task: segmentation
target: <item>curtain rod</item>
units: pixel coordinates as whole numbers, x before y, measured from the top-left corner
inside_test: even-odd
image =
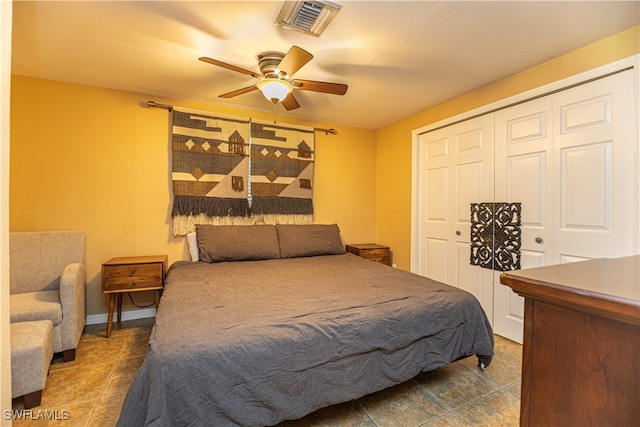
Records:
[[[174,108],[172,105],[156,103],[155,101],[147,100],[149,101],[139,103],[141,107],[146,108],[159,108],[168,110],[170,113]],[[313,127],[314,131],[324,132],[326,136],[327,134],[337,135],[337,130],[333,128],[319,128]]]
[[[172,105],[164,104],[160,104],[150,100],[145,102],[140,102],[140,106],[144,108],[160,108],[165,109],[171,112],[173,110],[173,106]]]

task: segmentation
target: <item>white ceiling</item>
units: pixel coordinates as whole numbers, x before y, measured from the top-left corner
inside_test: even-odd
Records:
[[[251,85],[256,79],[198,61],[198,57],[207,56],[244,68],[259,71],[255,56],[262,51],[286,51],[295,44],[316,56],[296,74],[297,78],[349,84],[349,91],[343,96],[297,91],[295,95],[302,108],[288,112],[278,104],[278,117],[296,117],[324,123],[346,125],[375,130],[450,99],[640,23],[640,1],[607,1],[495,2],[473,1],[368,1],[334,0],[344,7],[322,36],[318,38],[274,26],[274,22],[282,6],[282,1],[107,1],[43,2],[21,1],[14,3],[12,72],[16,74],[148,94],[149,99],[161,96],[272,111],[273,107],[257,90],[226,101],[217,97],[221,94]]]

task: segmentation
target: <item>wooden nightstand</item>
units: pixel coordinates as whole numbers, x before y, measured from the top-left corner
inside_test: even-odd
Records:
[[[350,244],[346,245],[346,250],[349,252],[359,256],[382,264],[389,265],[391,260],[389,247],[376,244],[372,243],[366,243],[362,244]]]
[[[111,334],[113,313],[117,302],[117,322],[121,322],[122,300],[122,293],[146,291],[154,291],[156,308],[158,305],[167,269],[168,256],[163,255],[155,256],[116,257],[102,264],[102,294],[109,294],[109,308],[107,330],[107,339]]]

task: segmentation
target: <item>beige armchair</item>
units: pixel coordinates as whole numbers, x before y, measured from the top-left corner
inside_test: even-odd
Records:
[[[74,360],[77,346],[85,324],[85,297],[86,275],[84,266],[85,244],[84,233],[76,231],[54,231],[50,232],[10,232],[10,323],[43,320],[51,320],[53,324],[53,353],[62,353],[64,361]]]

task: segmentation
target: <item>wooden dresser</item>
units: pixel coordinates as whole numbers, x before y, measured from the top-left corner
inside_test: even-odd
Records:
[[[640,255],[617,259],[600,259],[505,273],[501,274],[501,282],[525,298],[523,357],[520,426],[640,426]]]
[[[346,245],[347,252],[352,253],[361,257],[377,262],[387,265],[391,265],[390,249],[389,247],[372,243],[365,243],[361,244],[350,244]]]

